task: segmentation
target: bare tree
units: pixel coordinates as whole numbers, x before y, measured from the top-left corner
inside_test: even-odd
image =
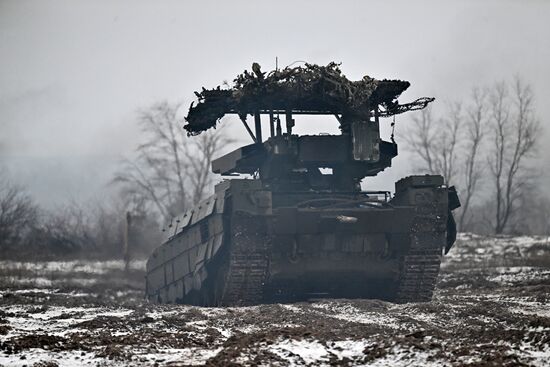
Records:
[[[494,202],[496,206],[493,226],[495,233],[499,234],[504,232],[515,209],[516,202],[529,179],[528,160],[535,153],[538,134],[540,130],[540,124],[534,115],[533,96],[530,86],[523,83],[520,78],[515,78],[511,93],[508,84],[503,82],[496,84],[490,96],[490,120],[492,132],[492,145],[488,162],[490,170],[491,181],[494,188]]]
[[[438,174],[442,175],[447,183],[452,182],[457,172],[456,162],[455,158],[460,145],[460,126],[462,122],[462,111],[460,103],[449,104],[449,117],[444,119],[434,119],[431,108],[429,107],[421,111],[419,115],[413,117],[412,128],[408,130],[406,140],[407,145],[414,154],[420,158],[420,168],[431,174]]]
[[[482,162],[480,156],[481,146],[485,131],[484,126],[487,119],[486,113],[487,111],[486,101],[487,97],[487,92],[479,88],[473,88],[471,96],[472,102],[467,111],[467,117],[465,126],[466,130],[463,158],[464,156],[463,171],[463,188],[460,193],[462,205],[459,220],[459,228],[464,229],[469,227],[468,219],[470,219],[469,215],[469,211],[472,199],[479,191],[479,186],[483,170]]]
[[[439,134],[439,138],[436,142],[436,150],[437,164],[436,168],[441,172],[447,184],[452,184],[457,173],[456,155],[458,150],[461,137],[460,133],[461,125],[463,121],[461,104],[457,102],[449,105],[449,116],[447,119],[443,119],[443,131]]]
[[[429,173],[444,175],[447,183],[458,185],[462,206],[458,222],[461,229],[470,228],[472,216],[470,212],[474,198],[479,195],[482,180],[489,182],[491,187],[490,199],[486,200],[481,221],[490,227],[496,233],[502,233],[507,227],[519,203],[519,199],[524,191],[528,191],[528,184],[532,177],[529,167],[530,160],[536,152],[536,144],[540,129],[540,122],[535,118],[532,89],[518,78],[510,85],[503,82],[495,84],[489,92],[477,88],[472,91],[471,102],[463,115],[460,104],[451,104],[447,110],[447,119],[435,119],[429,109],[424,110],[421,115],[414,118],[411,130],[407,139],[408,146],[421,162],[421,167]]]
[[[38,209],[29,195],[25,192],[23,188],[8,181],[7,178],[0,176],[0,247],[12,246],[20,244],[20,241],[23,236],[36,222]]]
[[[114,182],[120,184],[123,194],[134,202],[142,206],[151,205],[166,221],[175,215],[204,198],[205,194],[212,186],[214,178],[210,171],[211,162],[214,158],[231,140],[224,136],[220,128],[211,132],[204,133],[197,137],[189,138],[182,128],[182,121],[177,115],[180,105],[162,102],[154,105],[150,108],[141,112],[138,120],[145,138],[145,142],[138,146],[136,159],[125,159],[121,168],[114,178]]]
[[[431,107],[428,107],[420,111],[419,115],[413,117],[412,122],[412,127],[408,129],[405,139],[407,145],[413,153],[421,159],[420,167],[430,173],[435,172],[434,154],[434,140],[435,130]]]

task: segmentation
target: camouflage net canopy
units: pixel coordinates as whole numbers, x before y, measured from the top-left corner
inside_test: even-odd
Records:
[[[325,66],[309,64],[272,71],[266,75],[257,63],[252,64],[252,72],[245,71],[234,80],[234,85],[229,89],[223,89],[219,86],[214,89],[202,89],[201,93],[195,92],[198,99],[198,104],[192,103],[186,118],[187,123],[184,127],[190,135],[196,135],[212,127],[227,113],[237,113],[243,121],[250,114],[271,112],[278,113],[289,111],[295,113],[328,114],[341,115],[341,122],[359,119],[368,120],[376,110],[379,116],[385,117],[426,107],[433,99],[424,97],[407,104],[399,104],[396,98],[410,86],[410,82],[399,80],[377,80],[366,76],[358,81],[351,81],[342,74],[338,64],[333,62]]]

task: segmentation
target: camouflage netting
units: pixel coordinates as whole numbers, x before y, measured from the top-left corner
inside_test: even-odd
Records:
[[[223,90],[220,86],[210,90],[203,88],[201,92],[195,92],[198,99],[198,104],[192,103],[186,118],[187,123],[184,127],[190,135],[196,135],[212,127],[227,113],[236,113],[243,119],[257,111],[280,111],[291,110],[297,112],[310,112],[342,115],[344,119],[349,118],[369,119],[374,109],[380,106],[382,116],[388,116],[414,109],[423,108],[434,99],[423,98],[406,105],[399,105],[395,99],[410,86],[410,82],[398,80],[377,80],[366,76],[358,81],[351,81],[344,76],[337,63],[329,63],[326,67],[312,64],[272,71],[268,74],[261,72],[260,66],[254,62],[251,72],[246,71],[235,78],[233,88]]]

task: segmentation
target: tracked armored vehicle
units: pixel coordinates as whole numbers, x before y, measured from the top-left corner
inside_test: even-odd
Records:
[[[185,128],[191,136],[215,126],[225,114],[237,114],[253,140],[252,144],[244,146],[214,161],[212,165],[213,172],[229,178],[217,185],[213,195],[174,219],[167,228],[167,240],[156,249],[147,262],[146,297],[153,302],[221,306],[249,305],[267,302],[284,302],[323,297],[354,298],[379,298],[397,302],[430,301],[435,286],[442,256],[454,243],[456,231],[451,211],[460,205],[456,192],[437,175],[410,176],[397,181],[393,197],[389,191],[366,191],[361,189],[361,180],[388,168],[398,152],[393,136],[388,142],[380,139],[379,125],[381,120],[404,112],[425,108],[432,98],[422,98],[407,104],[399,104],[396,99],[409,86],[408,82],[396,80],[379,81],[367,77],[355,82],[344,77],[335,63],[324,66],[311,65],[274,71],[266,75],[256,63],[252,71],[240,75],[231,89],[203,89],[198,95],[199,103],[190,107]],[[294,135],[295,117],[304,114],[334,116],[342,133],[337,135]],[[248,124],[247,114],[254,117],[254,133]],[[261,135],[268,125],[270,137],[264,140]]]

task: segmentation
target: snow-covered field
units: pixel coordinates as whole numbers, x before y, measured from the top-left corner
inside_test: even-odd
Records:
[[[242,308],[207,308],[151,305],[142,300],[144,262],[134,262],[127,273],[121,261],[29,262],[0,261],[0,366],[110,366],[267,365],[315,365],[426,366],[456,365],[489,366],[550,365],[550,239],[543,237],[485,237],[462,234],[444,263],[437,291],[431,303],[397,305],[377,300],[318,300],[306,303],[266,305]]]

